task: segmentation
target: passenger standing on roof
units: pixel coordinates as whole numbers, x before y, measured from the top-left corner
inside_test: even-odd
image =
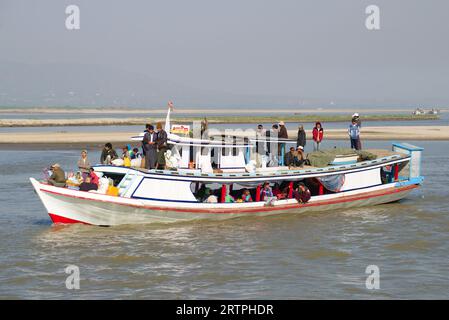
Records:
[[[261,167],[262,159],[263,156],[266,156],[267,151],[266,142],[266,131],[261,123],[257,126],[256,135],[256,165],[257,167]]]
[[[351,149],[360,150],[361,143],[360,142],[360,129],[355,119],[353,119],[351,124],[349,126],[348,130],[348,134],[350,139]]]
[[[278,138],[281,139],[288,139],[288,132],[284,122],[280,120],[279,125],[279,131]],[[281,142],[279,145],[278,155],[281,156],[285,151],[285,147],[286,143],[285,142]]]
[[[315,126],[312,131],[314,144],[314,151],[318,151],[320,147],[324,135],[324,131],[320,122],[316,122]]]
[[[352,116],[352,121],[355,121],[357,124],[359,128],[359,131],[362,127],[361,120],[359,115],[358,113],[354,113]],[[359,136],[359,138],[357,142],[357,150],[362,150],[361,140]]]
[[[157,126],[157,137],[156,141],[157,147],[157,168],[160,169],[166,169],[165,152],[166,152],[168,147],[167,143],[168,137],[167,138],[167,133],[162,127],[162,123],[158,121]]]
[[[267,153],[272,156],[270,156],[270,158],[274,156],[275,158],[278,154],[277,150],[278,148],[279,128],[278,124],[273,124],[271,130],[267,130],[266,132],[267,142]]]
[[[156,167],[157,157],[157,144],[156,146],[157,135],[154,131],[154,127],[150,124],[147,128],[147,130],[144,135],[143,142],[145,153],[145,168],[148,169],[153,169]]]
[[[303,126],[301,124],[298,128],[297,143],[297,149],[300,146],[304,148],[306,144],[306,133]]]

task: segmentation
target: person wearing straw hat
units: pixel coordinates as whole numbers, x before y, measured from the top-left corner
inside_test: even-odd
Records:
[[[66,180],[65,173],[57,162],[50,167],[52,174],[47,180],[48,184],[58,187],[64,187],[66,183]]]

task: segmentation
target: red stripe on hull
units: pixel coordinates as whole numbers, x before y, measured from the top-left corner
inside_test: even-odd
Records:
[[[89,225],[89,223],[87,223],[80,221],[68,218],[54,214],[49,213],[49,215],[54,224],[74,224],[79,223]]]

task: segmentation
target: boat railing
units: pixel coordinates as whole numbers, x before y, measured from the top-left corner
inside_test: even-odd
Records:
[[[304,174],[316,173],[318,174],[323,173],[336,172],[344,170],[362,168],[398,160],[402,160],[406,161],[411,156],[403,153],[398,153],[398,154],[386,156],[378,159],[364,161],[352,164],[332,165],[326,167],[318,168],[297,169],[287,170],[278,170],[259,172],[237,172],[209,173],[201,172],[201,170],[150,170],[139,168],[134,169],[146,173],[153,173],[167,175],[172,175],[198,177],[212,177],[231,178],[254,177],[261,177],[280,176]]]

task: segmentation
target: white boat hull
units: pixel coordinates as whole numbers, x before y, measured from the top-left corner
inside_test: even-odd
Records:
[[[79,223],[108,226],[130,224],[164,223],[202,219],[226,219],[245,216],[264,216],[278,214],[290,214],[351,208],[375,205],[397,201],[403,198],[420,184],[399,185],[394,183],[352,191],[314,197],[306,204],[299,204],[293,199],[275,201],[273,205],[268,206],[263,202],[239,203],[222,203],[216,204],[163,202],[115,197],[95,193],[76,191],[47,185],[30,178],[31,182],[54,223]]]

